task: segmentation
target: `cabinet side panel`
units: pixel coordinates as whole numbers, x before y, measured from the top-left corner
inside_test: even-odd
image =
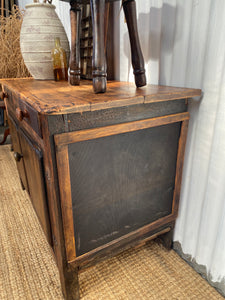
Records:
[[[178,143],[180,132],[180,122],[136,131],[70,144],[68,146],[73,214],[77,256],[81,255],[96,248],[172,213],[173,193],[174,189]]]
[[[153,103],[134,105],[117,108],[112,108],[104,110],[72,114],[68,114],[66,117],[65,122],[65,125],[67,121],[67,131],[81,130],[86,129],[117,124],[134,121],[141,120],[149,118],[154,118],[162,116],[181,113],[187,111],[187,106],[184,99],[181,100],[169,101],[157,103]],[[57,124],[54,124],[54,131],[57,126]],[[59,124],[60,119],[57,123]]]

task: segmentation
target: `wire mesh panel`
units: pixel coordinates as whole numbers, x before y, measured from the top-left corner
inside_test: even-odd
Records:
[[[173,193],[175,180],[177,153],[178,143],[180,131],[180,123],[173,124],[157,127],[79,142],[68,145],[71,185],[74,226],[76,245],[76,252],[78,256],[137,229],[158,219],[168,215],[172,212]]]

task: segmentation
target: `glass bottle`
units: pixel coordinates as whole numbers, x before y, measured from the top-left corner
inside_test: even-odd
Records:
[[[55,40],[55,46],[52,50],[53,68],[55,81],[66,80],[68,80],[68,75],[67,62],[65,50],[61,47],[60,38],[56,37]]]

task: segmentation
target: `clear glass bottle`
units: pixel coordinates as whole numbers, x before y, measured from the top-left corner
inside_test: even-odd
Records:
[[[68,75],[67,62],[65,50],[61,47],[60,38],[56,37],[55,40],[55,46],[52,50],[53,68],[55,81],[66,80],[68,80]]]

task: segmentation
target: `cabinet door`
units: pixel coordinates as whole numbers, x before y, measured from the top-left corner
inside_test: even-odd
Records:
[[[59,134],[54,137],[56,145],[56,153],[63,221],[67,254],[69,262],[75,259],[80,260],[108,249],[142,238],[146,239],[157,230],[175,220],[177,214],[183,157],[189,116],[187,112],[182,114],[171,115],[86,130]]]
[[[22,153],[21,147],[20,145],[20,141],[18,133],[18,129],[15,122],[9,116],[8,119],[9,124],[10,128],[10,132],[14,154],[21,155]],[[16,162],[18,171],[20,178],[23,189],[24,188],[29,192],[26,175],[25,170],[24,163],[23,159],[18,159]]]
[[[49,218],[48,207],[46,199],[46,194],[44,180],[44,176],[42,158],[42,154],[40,150],[30,141],[28,137],[27,137],[21,132],[19,132],[19,136],[21,147],[26,174],[30,197],[34,208],[44,231],[47,238],[51,245],[51,235]]]

